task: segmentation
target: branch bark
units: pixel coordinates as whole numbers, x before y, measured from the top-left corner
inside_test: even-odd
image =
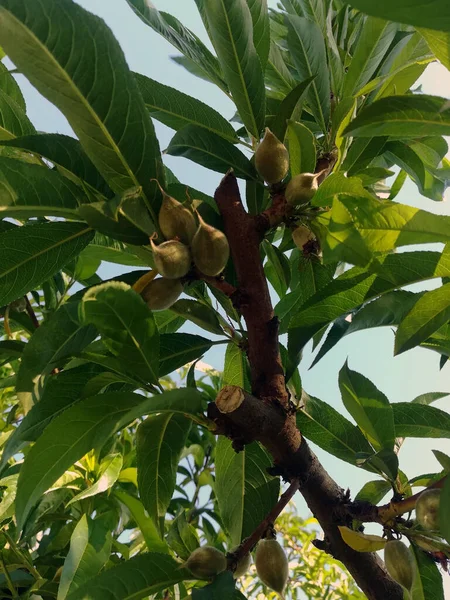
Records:
[[[243,207],[236,179],[231,171],[224,178],[216,191],[215,198],[224,222],[224,227],[230,246],[238,281],[241,312],[246,322],[248,333],[248,354],[251,370],[252,394],[245,393],[243,400],[236,409],[225,413],[220,411],[214,402],[208,406],[208,416],[216,425],[216,433],[225,435],[231,439],[237,451],[247,444],[256,439],[272,454],[277,472],[290,482],[297,478],[300,483],[300,490],[310,509],[321,525],[325,536],[323,547],[336,558],[344,563],[369,600],[403,600],[403,589],[389,577],[382,562],[376,554],[356,552],[344,543],[337,526],[350,524],[339,520],[340,509],[347,501],[344,490],[329,476],[296,427],[295,414],[291,409],[279,352],[278,335],[278,322],[274,315],[268,288],[260,256],[259,243],[268,223],[262,225],[261,215],[255,217],[248,214]]]

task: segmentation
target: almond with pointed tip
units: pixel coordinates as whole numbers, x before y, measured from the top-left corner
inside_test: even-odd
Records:
[[[174,240],[164,242],[158,246],[154,244],[153,240],[150,240],[153,252],[153,255],[156,268],[163,277],[170,279],[179,279],[187,274],[191,266],[191,256],[189,248],[181,242]]]
[[[312,231],[306,227],[300,224],[292,233],[292,237],[295,244],[301,251],[306,243],[316,238],[315,237]]]
[[[201,273],[208,276],[216,276],[220,274],[226,266],[230,252],[228,241],[224,233],[208,224],[199,216],[199,226],[192,241],[191,248],[194,263]]]
[[[160,228],[165,238],[169,240],[175,238],[179,238],[184,244],[189,245],[196,231],[196,223],[193,213],[181,203],[169,195],[161,189],[163,195],[163,199],[158,219]]]
[[[417,521],[425,530],[438,531],[440,526],[439,517],[439,511],[441,494],[441,490],[437,489],[429,489],[422,492],[417,501],[415,508]]]
[[[141,294],[150,309],[154,311],[164,310],[170,308],[176,301],[183,291],[183,286],[179,279],[170,279],[162,277],[150,282],[144,289]]]
[[[274,539],[263,539],[258,542],[255,554],[255,564],[258,576],[265,585],[279,594],[283,599],[283,592],[287,583],[289,570],[287,557],[281,545]]]
[[[412,556],[407,546],[402,542],[398,540],[391,540],[386,545],[384,549],[384,559],[386,568],[391,577],[406,589],[409,591],[412,587],[414,575],[414,565]]]
[[[198,548],[191,553],[184,566],[189,569],[194,576],[200,579],[211,579],[220,573],[226,570],[227,566],[227,560],[224,554],[217,549],[211,546],[204,546]]]
[[[269,184],[275,184],[281,182],[287,175],[289,168],[289,154],[287,149],[283,143],[271,132],[269,128],[266,128],[264,137],[258,146],[255,152],[255,167],[261,177]]]
[[[286,201],[292,206],[296,206],[310,202],[318,188],[318,179],[322,173],[302,173],[292,178],[286,187],[285,194]]]

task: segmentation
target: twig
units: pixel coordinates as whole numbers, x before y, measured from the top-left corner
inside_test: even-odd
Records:
[[[35,313],[33,307],[32,307],[27,295],[24,296],[26,303],[26,311],[28,314],[35,328],[38,328],[40,325]]]
[[[300,483],[298,479],[294,479],[287,490],[282,495],[278,501],[262,522],[257,527],[249,537],[245,539],[236,551],[232,553],[232,559],[233,563],[238,563],[244,556],[250,552],[265,533],[274,523],[278,517],[299,489]]]

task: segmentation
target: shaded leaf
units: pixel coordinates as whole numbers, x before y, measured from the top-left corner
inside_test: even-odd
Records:
[[[14,99],[9,96],[3,89],[0,89],[0,140],[10,140],[16,137],[35,133],[35,128],[34,127],[26,115],[24,109],[17,104]],[[3,76],[0,72],[0,78]]]
[[[297,412],[296,419],[299,430],[306,438],[334,456],[356,466],[358,455],[362,453],[371,453],[372,449],[360,429],[347,420],[343,415],[328,404],[311,396],[306,399],[305,407]]]
[[[191,553],[200,546],[200,544],[196,530],[193,526],[188,523],[185,510],[177,516],[171,524],[166,537],[167,542],[172,550],[183,560],[187,560]]]
[[[392,409],[388,399],[369,379],[349,368],[347,361],[339,373],[339,385],[344,405],[372,445],[377,450],[393,450],[396,432],[394,428],[394,419]]]
[[[355,497],[355,501],[368,502],[372,504],[377,505],[385,496],[392,488],[389,482],[384,480],[376,480],[367,482],[361,489]]]
[[[264,78],[260,59],[255,48],[252,17],[249,6],[244,0],[205,0],[204,5],[209,27],[209,33],[217,54],[227,83],[244,125],[257,140],[264,126],[265,114],[265,97]]]
[[[67,505],[69,505],[81,500],[97,495],[110,489],[116,482],[122,469],[123,463],[123,456],[120,454],[112,454],[105,457],[100,465],[98,477],[97,481],[89,487],[74,496]]]
[[[255,48],[260,60],[263,72],[265,71],[266,65],[268,60],[270,44],[270,24],[267,0],[246,0],[250,10],[253,24],[253,40]]]
[[[432,406],[405,402],[399,402],[391,404],[393,412],[396,436],[401,437],[424,438],[450,438],[450,415],[443,411]]]
[[[437,565],[431,557],[412,543],[410,552],[411,551],[415,561],[416,567],[416,573],[411,591],[411,600],[427,600],[431,598],[434,600],[445,600],[442,577]]]
[[[176,302],[171,306],[170,310],[174,312],[181,317],[194,323],[205,330],[217,335],[223,335],[223,331],[216,311],[212,307],[194,300],[182,299]]]
[[[138,487],[141,500],[147,512],[157,527],[160,519],[165,517],[176,483],[177,468],[192,422],[183,415],[169,413],[149,417],[139,427],[137,431],[136,454],[138,473]]]
[[[303,81],[290,91],[280,104],[276,113],[271,123],[271,129],[278,139],[282,141],[284,140],[288,126],[289,119],[300,118],[303,98],[307,96],[308,89],[314,80],[314,76],[311,76]]]
[[[0,234],[0,254],[2,258],[0,268],[0,305],[7,304],[35,288],[48,279],[77,256],[93,237],[93,231],[83,223],[71,222],[48,222],[12,228]]]
[[[199,358],[209,350],[213,344],[211,340],[195,335],[184,333],[167,333],[160,335],[160,360],[159,375],[162,377],[185,365],[189,362],[193,361]]]
[[[200,589],[196,588],[193,589],[192,596],[193,600],[229,600],[230,598],[234,598],[234,594],[236,583],[231,572],[225,571],[214,578],[213,582]]]

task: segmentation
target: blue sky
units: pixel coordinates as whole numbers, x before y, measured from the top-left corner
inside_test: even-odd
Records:
[[[345,414],[337,383],[338,372],[347,358],[351,367],[368,377],[393,401],[409,401],[419,394],[432,391],[450,391],[450,365],[439,371],[439,355],[426,350],[413,350],[393,359],[393,333],[389,327],[373,331],[356,333],[344,339],[313,370],[308,370],[311,360],[307,350],[301,369],[303,384],[308,393],[328,402]],[[79,4],[104,18],[116,35],[132,69],[179,89],[207,103],[229,119],[234,113],[233,105],[222,92],[212,85],[194,77],[170,60],[170,56],[176,54],[174,48],[141,22],[123,0],[78,0]],[[409,477],[439,470],[439,466],[430,449],[439,449],[450,454],[450,444],[445,440],[420,441],[408,439],[401,451],[400,464]],[[28,106],[28,113],[37,129],[70,134],[71,130],[63,116],[36,93],[20,76]],[[189,184],[212,195],[222,176],[181,158],[166,157],[166,163],[183,183]],[[349,487],[355,494],[370,477],[365,473],[317,450],[324,464],[342,486]],[[208,43],[193,0],[155,0],[154,5],[176,16]],[[421,80],[425,92],[450,97],[450,74],[439,65],[431,65]],[[449,202],[437,203],[420,197],[414,184],[408,181],[397,200],[404,203],[416,205],[429,211],[450,214]],[[223,365],[223,346],[205,355],[205,361],[220,369]],[[174,131],[155,122],[162,149],[166,147]],[[119,272],[116,264],[105,268],[106,275],[111,276]],[[450,398],[436,402],[435,406],[448,410]],[[306,510],[300,500],[299,507],[304,515]],[[270,0],[268,5],[275,7],[276,3]]]

